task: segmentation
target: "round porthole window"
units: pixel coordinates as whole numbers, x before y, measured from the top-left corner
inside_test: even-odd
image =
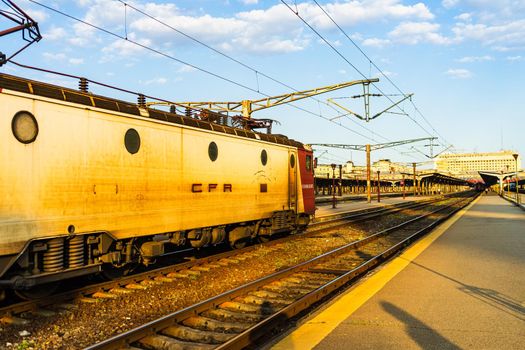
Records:
[[[139,151],[141,142],[140,137],[137,131],[136,130],[131,128],[126,131],[125,138],[124,137],[125,146],[127,150],[130,154],[134,154],[138,152]]]
[[[292,154],[290,157],[290,164],[291,168],[294,168],[295,164],[295,156]]]
[[[266,150],[262,150],[261,153],[261,162],[264,167],[267,163],[268,157]]]
[[[216,160],[218,157],[218,148],[216,143],[214,142],[209,143],[208,152],[209,157],[212,162]]]
[[[25,111],[20,111],[15,114],[12,120],[12,131],[14,136],[18,141],[22,143],[27,144],[31,143],[35,141],[37,137],[39,129],[38,128],[38,124],[35,117],[29,112]]]

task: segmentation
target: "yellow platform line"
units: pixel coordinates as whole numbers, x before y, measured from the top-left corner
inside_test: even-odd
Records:
[[[402,253],[399,257],[395,258],[367,280],[345,294],[326,309],[304,324],[273,346],[271,350],[310,349],[314,347],[333,331],[340,323],[346,319],[367,301],[384,287],[387,283],[407,266],[419,255],[427,248],[474,205],[481,197],[479,197],[457,213],[450,219]]]

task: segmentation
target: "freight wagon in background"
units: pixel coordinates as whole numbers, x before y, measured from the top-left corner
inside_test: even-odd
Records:
[[[72,277],[97,273],[107,269],[123,270],[132,263],[152,264],[158,257],[185,247],[197,248],[227,242],[234,247],[256,238],[267,238],[275,233],[300,230],[305,227],[314,211],[312,151],[306,146],[283,136],[253,132],[149,108],[126,102],[7,75],[0,74],[0,289],[3,295],[10,289],[26,295],[44,285]]]

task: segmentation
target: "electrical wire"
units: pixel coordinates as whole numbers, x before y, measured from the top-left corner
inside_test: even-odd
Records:
[[[172,30],[188,39],[193,41],[225,58],[226,58],[255,73],[257,84],[257,92],[259,92],[259,81],[258,79],[259,75],[272,81],[275,83],[294,91],[298,92],[299,90],[255,68],[229,55],[198,39],[155,17],[123,0],[114,0],[132,9],[146,17]],[[375,132],[350,118],[353,123],[369,132],[378,136],[385,140],[390,141],[389,139]],[[312,96],[310,98],[331,108],[338,113],[338,110],[329,104]],[[371,141],[375,141],[372,137]]]
[[[318,31],[311,25],[300,15],[298,11],[294,11],[284,0],[279,0],[292,12],[312,31],[322,40],[339,56],[346,62],[358,73],[364,78],[367,79],[366,75],[363,73],[353,64],[336,48]],[[400,106],[395,106],[398,108],[404,113],[417,125],[425,132],[430,136],[434,136],[416,120],[403,110]],[[385,94],[378,86],[372,83],[377,90],[387,97],[387,98],[391,103],[395,103],[392,99]],[[342,29],[326,12],[315,0],[314,1],[329,18],[342,30]]]
[[[163,21],[132,5],[122,0],[114,0],[132,9],[146,17],[164,26],[210,50],[254,72],[257,80],[257,92],[259,92],[259,85],[258,76],[260,75],[280,85],[297,92],[299,90],[255,68],[246,64],[243,62],[221,51],[188,34]],[[352,118],[347,118],[354,124],[383,139],[390,142],[391,140],[379,134],[357,122]],[[335,111],[339,113],[337,109],[331,105],[314,97],[309,97],[318,102],[330,107]],[[329,119],[331,121],[341,116],[337,116]],[[371,138],[367,138],[373,141],[377,141],[373,136]],[[342,124],[336,123],[337,125],[345,127]],[[361,133],[360,136],[364,137]]]
[[[58,10],[34,0],[29,0],[29,1],[46,9],[78,22],[100,31],[109,35],[128,42],[149,51],[193,68],[197,70],[250,91],[260,94],[266,97],[270,97],[269,95],[243,84],[221,75],[187,62],[154,48],[152,48],[135,40],[127,38],[121,35],[73,16],[62,11]],[[290,106],[297,109],[335,124],[357,135],[369,140],[376,141],[375,139],[352,129],[339,122],[335,122],[329,118],[290,103]],[[281,82],[233,58],[234,61],[275,82],[297,91],[297,90],[284,83]],[[226,55],[206,44],[201,42],[205,46],[226,57],[230,57]],[[389,140],[367,128],[364,128],[374,134],[379,136],[384,139]],[[132,6],[121,1],[120,2],[130,7]],[[348,118],[354,123],[353,119]]]
[[[379,73],[397,89],[403,96],[407,96],[399,87],[394,81],[389,78],[375,63],[361,48],[332,17],[318,2],[317,0],[313,0],[314,2],[332,22],[343,34],[363,55],[370,63],[372,65],[377,69]],[[423,114],[416,106],[412,99],[409,99],[414,108],[436,134],[448,144],[451,145],[431,124]]]
[[[250,91],[257,93],[266,97],[271,97],[271,96],[255,89],[226,77],[177,58],[161,51],[140,43],[132,39],[127,38],[121,35],[101,27],[88,22],[39,2],[35,0],[29,0],[29,1],[46,9],[83,24],[117,38],[128,42],[149,51],[193,68],[197,70]],[[375,140],[368,136],[339,123],[335,123],[328,118],[291,103],[290,106],[309,114],[333,123],[353,133],[366,139],[374,141]]]

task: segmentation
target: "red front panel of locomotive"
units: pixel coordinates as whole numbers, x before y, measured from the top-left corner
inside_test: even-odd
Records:
[[[302,191],[304,203],[304,207],[305,213],[312,215],[315,213],[315,205],[314,182],[313,155],[312,151],[304,149],[299,149],[298,152],[300,168],[300,174],[302,187]]]

